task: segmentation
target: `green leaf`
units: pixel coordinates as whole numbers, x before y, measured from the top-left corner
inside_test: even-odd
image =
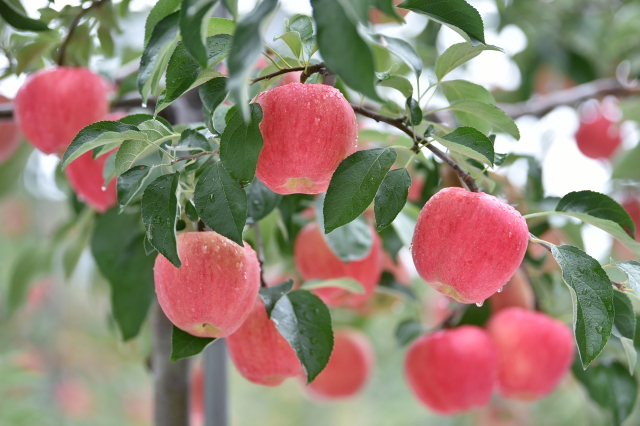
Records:
[[[16,184],[22,177],[22,173],[30,156],[33,149],[28,143],[20,143],[15,153],[3,163],[0,166],[0,198],[11,191],[12,191]]]
[[[638,297],[640,297],[640,263],[636,261],[631,260],[629,261],[624,261],[616,262],[616,266],[627,276],[630,287],[635,292]]]
[[[139,192],[147,178],[149,176],[150,168],[144,165],[140,165],[128,170],[119,176],[118,177],[116,183],[116,190],[118,203],[121,212]]]
[[[138,160],[150,152],[150,150],[157,150],[159,145],[168,140],[172,133],[158,121],[152,120],[143,122],[139,125],[138,129],[148,137],[146,138],[131,139],[124,141],[116,153],[115,160],[115,169],[117,176],[125,172]]]
[[[620,179],[636,181],[640,181],[640,170],[637,166],[640,162],[640,144],[638,144],[632,149],[624,152],[623,155],[618,158],[614,165],[612,175],[612,179]]]
[[[617,290],[613,290],[614,299],[613,299],[615,314],[612,334],[620,339],[628,361],[629,367],[629,373],[633,376],[637,358],[637,353],[634,344],[634,339],[636,330],[636,318],[632,303],[626,294]]]
[[[447,100],[451,103],[459,99],[474,99],[495,105],[495,99],[488,90],[481,86],[464,80],[452,80],[450,81],[444,81],[440,83],[440,87]],[[474,115],[459,111],[454,111],[455,117],[459,120],[462,125],[472,127],[486,134],[491,130],[491,124],[479,117]]]
[[[396,218],[392,223],[392,226],[400,240],[401,240],[404,246],[409,247],[411,246],[414,231],[417,221],[417,215],[415,218],[407,213],[407,205],[405,205],[405,208],[400,212]]]
[[[362,216],[359,217],[345,225],[340,227],[329,233],[325,233],[324,228],[323,212],[325,195],[321,193],[316,199],[314,205],[316,220],[318,224],[320,231],[332,252],[344,262],[359,260],[364,259],[370,253],[373,242],[373,237],[369,226]]]
[[[179,12],[174,12],[161,20],[154,28],[150,39],[142,55],[140,63],[140,69],[138,73],[137,87],[144,103],[146,104],[149,92],[155,93],[160,81],[162,75],[176,46],[178,38],[178,22]]]
[[[260,33],[264,21],[271,13],[275,8],[278,2],[277,0],[263,0],[248,14],[237,24],[232,46],[228,59],[229,78],[227,84],[227,88],[231,96],[240,107],[242,113],[242,117],[246,120],[250,119],[249,106],[247,102],[249,98],[248,85],[247,81],[249,76],[253,69],[253,65],[260,56],[263,49],[263,45]]]
[[[477,116],[491,124],[495,130],[504,132],[512,136],[519,141],[520,137],[520,133],[514,121],[504,112],[494,105],[474,99],[461,99],[451,103],[450,106],[443,109],[450,109],[454,111],[460,111]]]
[[[176,146],[172,147],[177,151],[207,151],[211,149],[210,143],[204,135],[198,131],[194,129],[187,129],[182,132],[179,140]]]
[[[339,288],[347,290],[354,293],[361,294],[365,293],[363,286],[357,281],[351,278],[344,277],[344,278],[331,279],[327,280],[313,280],[305,282],[300,288],[306,290],[311,290],[330,287],[333,288]]]
[[[413,319],[406,319],[398,324],[394,333],[397,344],[401,348],[405,346],[417,338],[421,335],[423,331],[422,326],[419,322]]]
[[[602,350],[606,344],[612,331],[614,316],[613,289],[610,281],[606,273],[597,261],[576,247],[565,245],[560,246],[551,246],[553,256],[561,267],[563,279],[571,291],[574,317],[574,331],[583,367],[586,369]]]
[[[155,256],[148,256],[144,248],[144,235],[139,213],[129,214],[125,213],[119,214],[115,208],[98,217],[92,238],[91,245],[92,253],[101,272],[109,282],[111,290],[111,306],[112,314],[122,334],[123,340],[127,340],[136,336],[145,320],[149,308],[155,296],[153,268],[155,263]]]
[[[375,196],[374,207],[374,211],[376,222],[376,229],[380,231],[390,225],[395,219],[406,203],[411,182],[411,177],[406,168],[402,168],[389,171],[383,180]]]
[[[313,37],[313,24],[311,18],[308,16],[300,14],[293,16],[287,26],[287,31],[293,31],[298,32],[302,41],[305,41]]]
[[[456,326],[466,325],[473,325],[477,326],[482,327],[487,323],[491,314],[490,302],[486,303],[479,307],[473,304],[465,306],[465,309],[463,314]]]
[[[284,41],[290,49],[293,54],[295,58],[300,58],[301,52],[302,54],[303,45],[300,34],[296,31],[289,31],[279,36],[275,37],[273,41],[280,40]]]
[[[214,338],[206,338],[194,336],[180,329],[174,325],[172,333],[172,347],[170,361],[172,363],[181,359],[194,356],[200,353],[211,343],[216,339]]]
[[[396,159],[398,153],[392,148],[378,148],[367,150],[357,151],[342,161],[332,176],[324,202],[323,213],[325,233],[328,233],[352,221],[365,211],[373,200],[380,184]]]
[[[207,67],[208,63],[207,51],[205,44],[209,20],[207,18],[210,16],[218,0],[183,0],[179,16],[179,24],[182,41],[186,48],[202,67]]]
[[[408,110],[408,121],[410,125],[415,126],[419,125],[422,121],[422,110],[419,104],[416,100],[409,96],[406,100],[406,106]]]
[[[145,34],[144,45],[146,46],[152,35],[153,30],[160,21],[177,10],[180,6],[182,0],[158,0],[149,13],[145,25]]]
[[[209,37],[221,34],[233,35],[235,31],[236,27],[236,23],[232,20],[224,18],[217,17],[213,17],[209,19],[207,34],[208,38]]]
[[[409,80],[405,77],[397,75],[394,75],[377,82],[378,86],[389,87],[396,89],[406,97],[408,98],[413,95],[413,86]],[[421,117],[421,110],[420,115]]]
[[[103,145],[119,144],[126,140],[130,139],[144,141],[148,141],[148,137],[135,126],[116,121],[102,121],[90,125],[82,129],[76,136],[66,150],[63,156],[62,165],[63,169],[71,162],[83,154]]]
[[[292,279],[290,279],[283,282],[273,286],[269,287],[262,287],[259,291],[259,297],[263,300],[268,317],[271,317],[271,313],[276,304],[280,298],[291,291],[293,287],[294,283]]]
[[[271,319],[278,330],[289,343],[294,350],[301,363],[307,379],[307,383],[311,383],[324,368],[328,362],[333,348],[333,334],[329,309],[318,297],[306,290],[296,290],[285,295],[280,298],[271,312]]]
[[[612,425],[620,426],[632,411],[636,401],[638,384],[635,379],[630,376],[622,365],[616,362],[609,365],[598,365],[586,371],[581,370],[577,361],[572,368],[573,374],[586,388],[591,398],[600,406],[611,413],[612,419]]]
[[[161,96],[162,101],[157,104],[156,109],[156,113],[165,108],[185,93],[192,89],[213,79],[222,78],[220,73],[215,70],[209,69],[204,70],[186,49],[185,44],[180,44],[173,53],[168,63],[166,77],[166,89]],[[230,50],[232,41],[232,37],[225,34],[221,34],[207,38],[207,57],[212,66],[224,59],[228,54]],[[223,84],[227,79],[222,79]]]
[[[351,88],[374,100],[381,101],[375,89],[374,82],[375,77],[373,56],[369,47],[359,35],[356,24],[348,17],[339,0],[311,0],[313,11],[313,17],[316,23],[318,33],[317,42],[324,61],[328,68],[337,75]]]
[[[416,51],[415,48],[405,41],[401,39],[395,38],[380,34],[372,36],[373,40],[381,45],[385,46],[389,52],[396,56],[407,64],[413,71],[418,78],[421,74],[423,69],[423,62],[419,55]]]
[[[238,16],[238,0],[222,0],[222,3],[227,10],[234,19]]]
[[[493,166],[494,158],[495,154],[493,144],[489,138],[479,131],[471,127],[459,127],[451,133],[440,137],[434,136],[436,140],[447,148],[453,151],[458,152],[486,164]]]
[[[243,185],[249,184],[254,178],[259,155],[263,146],[263,138],[260,129],[260,123],[263,118],[263,114],[260,104],[253,102],[250,106],[250,119],[246,122],[239,108],[234,111],[220,139],[220,159],[231,176]]]
[[[42,41],[28,44],[21,48],[16,55],[17,64],[15,72],[18,76],[19,75],[26,71],[34,62],[43,57],[44,53],[53,43],[53,41]]]
[[[405,285],[399,283],[395,278],[393,274],[387,271],[383,271],[379,282],[376,288],[376,292],[385,293],[395,296],[401,296],[415,301],[419,300],[413,290]]]
[[[101,49],[102,49],[107,57],[110,57],[114,55],[115,48],[113,38],[109,27],[101,23],[97,31],[97,35],[100,42]]]
[[[218,77],[208,81],[199,87],[199,96],[205,108],[209,111],[213,112],[225,99],[228,93],[226,86],[227,79],[223,77]]]
[[[475,45],[479,43],[485,44],[484,35],[484,26],[481,16],[475,8],[463,0],[406,0],[397,7],[410,10],[416,13],[424,15],[437,22],[446,25],[458,33],[467,41]]]
[[[147,229],[147,237],[152,246],[161,254],[166,258],[177,268],[181,268],[181,263],[178,252],[175,227],[178,214],[178,205],[176,192],[179,180],[179,173],[162,175],[149,184],[145,190],[142,199],[142,219]]]
[[[46,23],[40,20],[36,20],[28,17],[23,11],[16,7],[8,0],[0,0],[0,15],[9,25],[18,30],[39,32],[49,30],[49,29]]]
[[[394,19],[401,24],[405,22],[401,15],[397,12],[396,7],[394,7],[394,0],[371,0],[371,5]]]
[[[450,72],[461,65],[477,56],[483,51],[487,50],[500,51],[500,49],[494,46],[488,45],[481,45],[473,46],[468,43],[459,43],[451,46],[437,59],[435,69],[436,76],[439,81]]]
[[[254,223],[262,219],[271,213],[280,203],[283,196],[272,191],[267,187],[256,177],[255,177],[250,185],[246,189],[248,204],[248,212],[247,223]]]
[[[195,188],[194,197],[196,209],[202,221],[214,231],[243,246],[242,233],[247,217],[247,196],[241,185],[230,176],[220,161],[209,167],[202,173]]]
[[[89,243],[95,221],[95,212],[91,209],[84,209],[78,217],[71,232],[72,238],[64,248],[64,253],[62,257],[62,261],[65,278],[69,279],[73,273],[85,248]]]

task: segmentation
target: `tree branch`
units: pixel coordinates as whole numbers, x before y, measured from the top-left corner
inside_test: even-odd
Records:
[[[304,83],[308,77],[316,73],[321,73],[319,74],[325,75],[329,73],[327,69],[322,62],[317,64],[304,67],[296,67],[283,69],[273,73],[253,79],[250,84],[252,85],[259,81],[270,79],[278,76],[292,72],[303,71],[301,78],[301,82]]]
[[[60,47],[58,57],[57,64],[61,67],[64,63],[65,55],[67,47],[73,34],[81,19],[90,11],[95,8],[99,7],[110,0],[99,0],[93,2],[90,6],[85,9],[83,9],[76,15],[72,21],[69,26],[68,33],[66,37]]]
[[[447,154],[431,144],[427,144],[424,138],[416,134],[408,127],[404,123],[402,118],[393,119],[382,115],[355,104],[350,104],[356,113],[367,117],[379,122],[383,122],[391,125],[402,131],[409,136],[415,141],[414,145],[411,149],[418,154],[421,144],[432,152],[453,169],[472,192],[479,192],[479,188],[471,175],[463,169],[452,159]]]
[[[261,287],[266,287],[266,283],[264,279],[263,266],[265,261],[264,256],[264,251],[263,242],[260,229],[258,222],[253,222],[251,225],[254,229],[256,236],[256,246],[257,244],[256,250],[258,259],[260,266],[260,271]]]
[[[540,96],[536,96],[529,100],[524,102],[512,104],[500,104],[497,106],[514,119],[526,115],[532,115],[537,117],[541,117],[555,108],[564,105],[572,105],[593,98],[600,98],[609,95],[620,97],[628,96],[636,94],[640,94],[640,83],[628,84],[624,84],[614,78],[607,78],[593,81],[564,90],[553,92],[547,95]]]

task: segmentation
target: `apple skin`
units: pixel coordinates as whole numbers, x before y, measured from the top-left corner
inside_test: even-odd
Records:
[[[29,77],[20,88],[14,101],[14,115],[22,133],[32,145],[47,154],[62,154],[81,129],[104,118],[108,111],[108,98],[109,88],[102,77],[85,68],[58,67],[39,71]]]
[[[621,143],[621,138],[617,126],[601,113],[598,113],[594,120],[589,122],[581,121],[579,128],[575,135],[576,142],[579,149],[584,155],[590,158],[597,159],[602,158],[607,159],[611,157]]]
[[[412,242],[412,253],[415,266],[422,279],[437,290],[462,303],[481,303],[508,282],[523,260],[529,239],[529,233],[525,219],[512,207],[495,197],[484,193],[473,193],[460,188],[446,188],[441,190],[426,203],[419,215]]]
[[[481,328],[469,325],[440,331],[421,337],[411,344],[405,360],[405,376],[411,391],[418,400],[434,412],[445,415],[461,413],[487,404],[491,398],[497,377],[498,365],[496,350],[488,334]]]
[[[294,72],[286,73],[283,78],[282,83],[282,85],[285,85],[293,83],[300,83],[300,78],[302,73],[303,72],[299,71],[298,72]]]
[[[18,147],[20,142],[20,134],[18,126],[14,121],[7,120],[5,121],[0,121],[0,165],[6,161],[14,154]],[[11,102],[11,100],[5,97],[0,95],[0,105],[6,104]]]
[[[296,267],[305,281],[317,279],[324,280],[345,277],[349,277],[359,282],[365,289],[365,294],[358,294],[339,288],[323,288],[312,291],[329,306],[344,306],[357,307],[371,297],[380,279],[382,271],[382,244],[376,231],[371,227],[373,241],[370,253],[362,260],[347,262],[341,261],[331,250],[327,244],[316,222],[311,222],[302,229],[296,238],[294,246],[294,256]]]
[[[70,163],[65,169],[65,173],[72,188],[84,202],[100,213],[104,212],[117,204],[116,179],[112,179],[104,190],[104,184],[103,171],[104,165],[110,155],[117,150],[117,148],[101,156],[94,160],[91,151],[82,155]],[[105,116],[103,121],[116,121],[127,115],[126,113],[116,112]]]
[[[375,362],[375,355],[374,350],[367,336],[361,332],[353,329],[344,329],[334,332],[334,347],[329,361],[324,370],[317,376],[313,382],[305,387],[310,397],[322,401],[341,399],[353,397],[363,388],[371,375]],[[302,377],[301,382],[306,384],[306,378]]]
[[[572,330],[563,323],[540,312],[535,312],[513,307],[501,311],[490,319],[487,329],[496,347],[498,355],[498,391],[506,398],[529,401],[541,398],[551,393],[570,368],[574,354],[574,342]]]
[[[251,312],[260,287],[260,267],[255,251],[245,242],[243,247],[214,232],[186,232],[177,236],[179,254],[182,264],[180,269],[176,268],[162,255],[157,256],[154,268],[155,289],[161,307],[171,322],[184,331],[196,336],[219,338],[228,336],[238,329]]]
[[[261,93],[257,101],[262,107],[264,117],[260,125],[264,144],[258,160],[256,175],[263,183],[273,191],[280,194],[302,193],[315,194],[326,191],[333,173],[344,158],[356,151],[357,143],[357,127],[355,113],[340,91],[328,85],[291,83]]]
[[[302,373],[301,365],[292,347],[280,333],[273,322],[268,318],[263,301],[258,296],[250,314],[238,330],[237,330],[227,338],[227,342],[230,358],[242,376],[251,382],[267,386],[278,386],[289,377],[296,377]]]
[[[490,304],[491,312],[494,314],[504,309],[511,307],[517,307],[529,310],[534,310],[535,300],[535,296],[533,290],[526,274],[520,267],[515,273],[509,282],[500,293],[496,293],[488,299]]]

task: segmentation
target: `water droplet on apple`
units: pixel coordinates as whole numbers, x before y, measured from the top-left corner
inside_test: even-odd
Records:
[[[477,301],[476,306],[480,308],[481,307],[483,306],[483,302],[478,302]]]
[[[102,186],[101,189],[102,191],[106,191],[107,188],[104,186]]]
[[[502,287],[498,289],[497,292],[497,293],[501,293],[503,291],[504,287]]]

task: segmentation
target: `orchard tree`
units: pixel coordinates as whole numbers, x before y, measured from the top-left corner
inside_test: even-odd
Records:
[[[411,286],[400,252],[409,248],[418,276],[446,299],[439,314],[413,312],[397,325],[398,351],[406,351],[405,380],[416,400],[434,413],[452,415],[485,406],[496,393],[507,399],[534,401],[549,395],[570,371],[585,387],[593,401],[610,413],[611,424],[622,424],[637,402],[635,298],[640,295],[639,172],[640,147],[625,151],[621,146],[619,119],[606,102],[586,102],[575,139],[582,154],[612,164],[615,182],[609,195],[587,190],[568,193],[559,199],[544,196],[539,162],[535,158],[496,151],[496,134],[517,141],[522,136],[514,119],[526,115],[541,116],[555,108],[613,95],[622,98],[624,119],[638,121],[639,88],[628,81],[634,62],[618,68],[616,78],[595,79],[615,72],[566,47],[562,85],[579,85],[547,95],[544,77],[532,75],[553,61],[534,46],[515,58],[525,79],[519,92],[493,94],[481,85],[449,76],[475,57],[501,48],[487,43],[481,14],[465,0],[311,0],[312,14],[287,17],[282,33],[265,32],[278,7],[278,0],[261,0],[241,18],[235,0],[157,0],[146,19],[142,52],[130,58],[113,44],[131,2],[82,1],[80,6],[40,9],[40,19],[30,18],[18,0],[0,0],[4,52],[9,64],[4,76],[28,74],[10,107],[4,107],[0,138],[0,175],[8,188],[24,166],[30,147],[17,144],[16,125],[28,143],[45,154],[59,155],[59,178],[78,196],[71,196],[74,216],[48,245],[21,258],[8,291],[8,315],[22,302],[29,281],[54,263],[60,250],[67,275],[73,271],[86,245],[111,286],[111,314],[122,340],[135,339],[152,311],[153,345],[151,364],[155,382],[155,425],[188,425],[188,360],[218,339],[226,338],[231,359],[242,376],[257,385],[274,386],[295,377],[311,398],[330,401],[354,396],[367,384],[375,364],[374,348],[358,327],[360,320],[401,300],[421,306],[422,293]],[[569,45],[580,35],[580,14],[545,2],[497,2],[503,25],[531,19],[531,26],[568,21]],[[603,265],[585,252],[577,222],[592,225],[615,237],[618,257]],[[409,11],[430,19],[423,33],[412,39],[395,38],[376,31],[380,22],[404,23]],[[594,52],[607,56],[607,64],[637,59],[620,42],[630,34],[607,34],[594,42]],[[111,79],[93,70],[96,56],[137,65]],[[527,190],[521,191],[500,175],[500,168],[528,165]],[[452,29],[460,38],[435,57],[434,40],[443,26]],[[554,308],[555,276],[560,276],[571,297],[565,313]],[[563,229],[553,229],[552,214],[574,219]],[[561,44],[551,32],[544,42]],[[434,106],[434,96],[447,104]]]

